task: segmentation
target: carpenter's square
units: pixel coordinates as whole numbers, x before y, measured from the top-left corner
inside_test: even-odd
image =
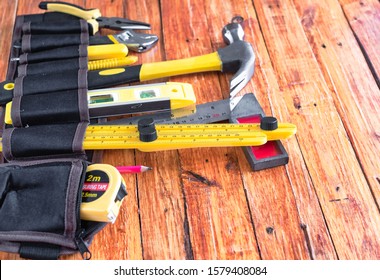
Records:
[[[176,118],[170,117],[165,111],[147,115],[152,118],[158,124],[193,124],[197,123],[201,124],[214,123],[228,121],[233,123],[246,122],[259,123],[261,118],[265,116],[264,112],[256,98],[251,92],[235,98],[232,112],[230,109],[230,99],[222,100],[196,105],[196,113],[184,117]],[[244,152],[253,170],[261,170],[287,164],[289,159],[287,152],[280,141],[268,141],[266,144],[254,147],[243,147]],[[139,116],[126,118],[109,121],[107,124],[118,125],[125,125],[136,124],[143,117]]]

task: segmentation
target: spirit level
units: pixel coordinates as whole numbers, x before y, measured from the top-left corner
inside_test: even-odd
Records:
[[[191,84],[185,83],[175,83],[168,82],[163,83],[143,85],[124,87],[94,90],[88,92],[88,101],[89,113],[91,118],[106,117],[126,114],[150,112],[155,111],[165,111],[167,112],[181,108],[185,108],[186,114],[190,114],[195,112],[195,106],[196,98]],[[12,124],[11,112],[12,110],[12,101],[6,104],[5,124]],[[20,114],[22,115],[23,109],[21,100],[20,107]]]
[[[83,220],[106,222],[115,222],[123,199],[127,194],[124,180],[118,170],[113,166],[106,164],[93,164],[87,167],[85,181],[82,190],[82,202],[80,208],[80,215]]]
[[[174,83],[169,82],[165,83],[142,85],[95,90],[88,91],[89,114],[91,118],[111,116],[126,114],[165,110],[173,110],[190,106],[195,106],[196,99],[191,84],[185,83]]]

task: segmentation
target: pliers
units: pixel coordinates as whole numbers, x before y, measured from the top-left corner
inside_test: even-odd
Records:
[[[112,17],[102,17],[99,9],[85,9],[79,6],[72,4],[64,2],[60,2],[42,1],[39,5],[40,9],[64,13],[72,15],[86,20],[91,25],[93,34],[97,33],[100,28],[104,28],[116,30],[137,29],[144,30],[151,29],[150,24],[143,22],[136,21],[130,20],[126,18]]]

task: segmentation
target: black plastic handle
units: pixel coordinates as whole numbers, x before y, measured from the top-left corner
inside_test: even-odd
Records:
[[[114,44],[116,44],[107,36],[90,36],[89,39],[89,43],[91,46],[96,45]]]

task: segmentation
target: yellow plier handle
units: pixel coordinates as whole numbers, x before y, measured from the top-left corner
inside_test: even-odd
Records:
[[[83,19],[88,20],[95,19],[102,16],[99,10],[100,9],[85,9],[79,6],[72,4],[64,2],[56,1],[58,2],[45,1],[41,1],[38,8],[51,11],[60,12],[76,16]]]
[[[88,23],[92,26],[93,30],[93,34],[97,33],[99,29],[99,25],[96,19],[102,16],[100,12],[99,9],[85,9],[79,6],[72,4],[64,2],[57,1],[57,2],[46,1],[42,1],[39,5],[40,9],[63,13],[68,14],[87,20]]]

